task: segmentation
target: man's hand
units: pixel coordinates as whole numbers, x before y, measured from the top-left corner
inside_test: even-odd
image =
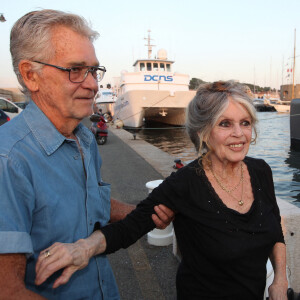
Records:
[[[174,211],[173,211],[167,207],[161,204],[156,206],[155,205],[154,209],[156,213],[152,215],[152,219],[158,229],[165,229],[174,219],[175,215]]]

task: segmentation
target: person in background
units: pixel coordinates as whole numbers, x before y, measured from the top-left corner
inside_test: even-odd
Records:
[[[100,169],[102,163],[96,142],[91,132],[79,122],[93,113],[93,101],[98,89],[98,83],[102,78],[106,70],[98,61],[93,44],[98,34],[89,27],[85,19],[76,15],[54,10],[41,10],[28,13],[19,19],[12,28],[10,46],[14,70],[24,91],[32,100],[21,114],[0,129],[0,188],[1,192],[0,213],[0,299],[120,299],[111,267],[105,255],[98,255],[85,264],[85,269],[78,271],[66,285],[53,289],[61,273],[56,273],[46,282],[39,286],[35,285],[35,268],[39,252],[54,242],[72,243],[87,251],[92,245],[85,240],[96,229],[123,218],[135,207],[110,198],[110,185],[103,182]],[[173,213],[168,209],[161,206],[156,207],[158,215],[153,215],[153,219],[160,228],[168,226]],[[44,259],[50,258],[52,254],[49,250],[44,253]]]
[[[126,248],[154,227],[151,220],[155,205],[164,204],[176,212],[174,227],[178,244],[182,257],[178,270],[176,283],[178,300],[190,299],[262,300],[266,284],[266,264],[269,257],[275,272],[273,284],[269,287],[269,300],[287,300],[286,252],[279,210],[276,200],[271,169],[265,161],[247,156],[250,144],[256,140],[256,112],[251,100],[247,94],[243,85],[232,81],[219,81],[202,85],[188,106],[187,113],[186,129],[200,156],[167,178],[122,221],[102,227],[86,239],[92,245],[88,254],[74,244],[55,244],[48,248],[52,254],[50,259],[45,258],[42,251],[36,267],[37,281],[40,285],[54,270],[64,268],[73,272],[81,268],[92,255],[103,253],[111,253],[121,248]]]

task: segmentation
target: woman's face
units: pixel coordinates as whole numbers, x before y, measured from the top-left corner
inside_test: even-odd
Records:
[[[216,158],[223,162],[235,163],[243,160],[248,152],[251,140],[252,134],[252,122],[250,114],[247,111],[244,106],[230,99],[229,104],[227,108],[218,120],[216,124],[213,128],[210,134],[208,141],[212,151],[211,154],[211,159]]]

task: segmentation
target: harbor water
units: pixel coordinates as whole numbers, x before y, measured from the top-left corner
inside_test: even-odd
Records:
[[[264,159],[272,168],[275,188],[276,196],[293,204],[300,207],[300,152],[294,151],[290,149],[290,114],[280,114],[276,112],[258,112],[257,115],[259,121],[257,126],[258,132],[258,138],[256,144],[250,146],[248,156]],[[152,129],[147,127],[139,131],[137,136],[166,152],[182,160],[185,165],[196,158],[194,147],[186,133],[184,128],[165,127]]]

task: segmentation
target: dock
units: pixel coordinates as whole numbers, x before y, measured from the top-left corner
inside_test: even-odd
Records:
[[[136,204],[147,197],[148,191],[145,186],[146,182],[163,178],[169,175],[173,170],[173,157],[142,140],[138,139],[134,140],[133,135],[122,129],[114,129],[110,127],[107,144],[99,146],[99,151],[103,161],[101,172],[103,180],[111,184],[111,196],[116,199],[132,204]],[[172,245],[166,246],[153,246],[148,244],[146,235],[127,249],[122,249],[115,253],[108,256],[110,262],[112,266],[119,289],[121,300],[172,300],[176,299],[176,288],[175,283],[177,268],[179,263],[172,252]]]

